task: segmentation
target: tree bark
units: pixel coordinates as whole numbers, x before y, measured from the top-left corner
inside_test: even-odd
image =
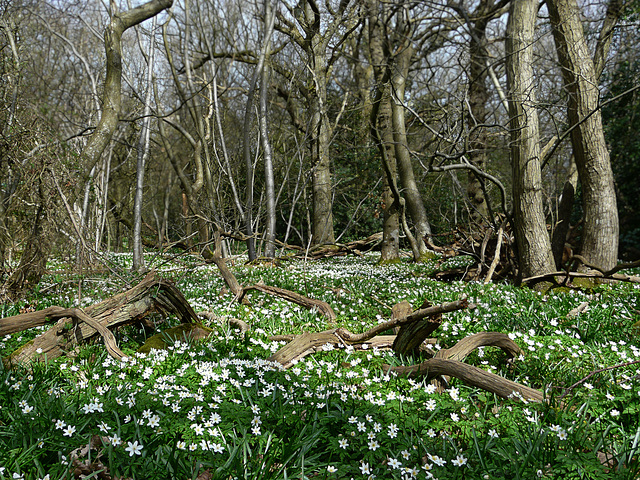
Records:
[[[427,254],[428,250],[424,238],[431,234],[431,230],[423,200],[416,182],[408,144],[406,131],[404,99],[406,82],[413,53],[413,48],[408,39],[398,54],[394,57],[393,70],[391,77],[391,85],[393,89],[393,99],[391,103],[393,136],[393,141],[399,176],[402,186],[408,212],[414,224],[416,241],[421,256]],[[404,22],[399,22],[397,29],[401,28]]]
[[[107,66],[103,97],[103,109],[101,118],[94,132],[83,151],[83,155],[88,161],[91,166],[97,163],[100,157],[109,143],[117,127],[121,106],[122,60],[122,50],[121,39],[124,32],[128,29],[158,14],[163,10],[172,6],[174,0],[152,0],[135,8],[114,15],[106,29],[104,38]]]
[[[264,255],[269,258],[273,258],[275,254],[276,205],[272,153],[267,120],[267,96],[269,84],[269,68],[265,65],[262,71],[260,91],[259,114],[259,122],[260,134],[263,151],[265,178],[266,215],[265,246]],[[265,12],[265,33],[269,35],[269,28],[272,16],[270,0],[265,0],[264,4]],[[267,52],[269,51],[270,39],[270,34],[266,41],[267,45]]]
[[[575,0],[550,0],[548,4],[556,48],[562,71],[564,85],[568,95],[567,110],[573,150],[582,187],[582,201],[584,216],[581,253],[588,262],[604,269],[612,268],[617,263],[619,224],[613,175],[603,131],[601,113],[599,109],[599,95],[597,74],[586,43],[578,5]]]
[[[183,323],[198,321],[195,312],[178,289],[170,283],[160,279],[152,272],[139,284],[127,291],[84,309],[83,313],[98,324],[109,329],[135,323],[152,312],[177,315]],[[15,332],[57,321],[56,325],[21,347],[5,360],[8,365],[35,360],[52,360],[72,350],[79,344],[88,341],[99,333],[97,327],[90,322],[74,323],[70,317],[84,319],[71,309],[51,307],[42,311],[10,317],[0,320],[0,331],[4,334]]]
[[[519,274],[524,277],[548,273],[555,269],[549,236],[547,232],[542,202],[539,130],[534,87],[534,80],[532,64],[535,21],[537,14],[537,3],[533,0],[520,0],[511,3],[507,29],[507,75],[509,94],[509,106],[513,179],[513,195],[515,219],[515,232],[520,268]]]
[[[371,112],[371,128],[374,133],[373,137],[381,156],[383,170],[385,174],[382,198],[383,208],[383,239],[381,249],[381,262],[396,261],[399,257],[400,218],[399,213],[400,208],[399,199],[394,195],[393,188],[397,180],[397,166],[395,154],[392,116],[390,79],[388,61],[388,56],[385,52],[384,22],[387,15],[385,7],[377,0],[367,0],[367,7],[370,59],[373,66],[376,92],[376,105]]]
[[[418,365],[393,367],[385,366],[384,371],[393,372],[401,376],[407,376],[421,378],[432,379],[442,376],[454,377],[469,385],[478,387],[504,398],[516,398],[520,397],[527,401],[544,402],[544,394],[539,391],[479,368],[459,361],[436,358],[431,358]]]
[[[133,230],[132,234],[133,252],[133,271],[141,271],[145,266],[141,236],[142,216],[142,206],[143,200],[145,167],[149,151],[150,135],[150,122],[152,89],[155,52],[155,33],[156,19],[154,16],[151,33],[149,37],[149,50],[147,66],[147,80],[143,120],[139,141],[137,147],[137,157],[136,184],[134,201]]]

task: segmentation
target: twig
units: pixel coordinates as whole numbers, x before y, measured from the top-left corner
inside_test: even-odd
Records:
[[[575,388],[586,381],[594,375],[600,373],[611,370],[636,364],[640,364],[640,360],[635,361],[627,362],[612,366],[599,369],[593,371],[583,378],[572,385],[566,389],[564,393],[559,397],[560,402]]]

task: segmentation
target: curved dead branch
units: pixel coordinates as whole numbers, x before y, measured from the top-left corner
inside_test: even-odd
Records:
[[[239,299],[241,301],[248,290],[256,290],[276,296],[309,309],[316,309],[326,317],[329,322],[334,322],[337,317],[331,306],[328,303],[321,300],[313,299],[304,296],[295,292],[277,287],[266,285],[261,282],[257,284],[245,287]]]
[[[495,394],[503,398],[520,398],[528,401],[545,402],[543,394],[539,391],[476,367],[456,360],[450,360],[438,358],[431,358],[418,365],[391,367],[387,365],[383,366],[384,372],[394,372],[401,376],[418,377],[432,379],[442,376],[446,376],[458,378],[466,384],[477,387]]]
[[[438,351],[435,358],[463,361],[469,354],[479,347],[490,346],[501,348],[509,357],[514,358],[523,353],[518,345],[509,338],[507,334],[496,332],[481,332],[464,338],[451,348]]]
[[[250,329],[249,325],[245,322],[239,319],[235,318],[229,318],[221,316],[209,311],[205,311],[201,312],[198,312],[198,316],[208,319],[209,321],[226,323],[231,326],[239,329],[242,334],[246,333]]]
[[[393,319],[377,325],[366,332],[359,334],[353,334],[343,328],[338,329],[336,333],[340,338],[346,342],[353,343],[363,342],[372,338],[382,332],[398,326],[409,324],[428,317],[469,307],[468,301],[465,297],[459,300],[421,309],[402,317]],[[440,324],[440,320],[434,320],[431,332],[438,328]]]

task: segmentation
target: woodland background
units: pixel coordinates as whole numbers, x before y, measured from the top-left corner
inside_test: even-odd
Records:
[[[144,268],[142,248],[178,247],[196,250],[206,257],[246,248],[250,257],[271,256],[283,245],[305,248],[363,238],[382,231],[381,260],[394,262],[403,247],[411,247],[416,260],[442,245],[455,244],[473,252],[487,234],[512,246],[512,262],[499,273],[521,278],[555,272],[569,256],[580,253],[583,264],[607,270],[620,258],[637,259],[640,227],[639,163],[639,5],[636,0],[527,2],[493,1],[314,1],[155,0],[148,3],[4,0],[0,5],[0,266],[4,293],[11,297],[36,284],[50,255],[74,259],[78,267],[98,262],[104,251],[134,251],[134,269]]]

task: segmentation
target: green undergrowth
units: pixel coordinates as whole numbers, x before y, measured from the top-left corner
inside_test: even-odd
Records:
[[[268,479],[303,478],[335,479],[384,478],[411,479],[635,479],[639,478],[640,418],[640,344],[633,326],[638,320],[640,289],[630,284],[598,286],[586,292],[564,289],[541,293],[508,285],[434,281],[428,276],[438,268],[465,267],[465,259],[456,259],[444,267],[436,262],[377,265],[377,254],[309,262],[289,260],[277,266],[267,263],[246,266],[241,257],[229,264],[243,286],[260,281],[328,302],[339,316],[332,326],[318,313],[254,290],[246,294],[252,306],[235,303],[214,266],[199,266],[196,259],[148,257],[148,263],[177,285],[196,311],[210,311],[220,320],[204,324],[213,331],[208,340],[193,342],[166,334],[167,349],[143,354],[136,351],[154,333],[130,326],[116,333],[120,346],[130,357],[118,362],[107,356],[101,344],[89,346],[73,355],[0,373],[0,479],[73,479],[78,460],[94,464],[85,479],[102,470],[113,478],[165,479],[170,478]],[[475,308],[445,314],[434,349],[447,348],[466,336],[481,331],[507,332],[525,353],[509,365],[500,350],[487,347],[475,352],[465,361],[543,391],[549,403],[535,404],[514,398],[504,399],[453,379],[441,394],[431,384],[384,374],[382,365],[408,365],[421,359],[398,358],[386,351],[327,347],[286,370],[266,360],[285,343],[272,341],[269,336],[320,331],[341,326],[356,334],[390,318],[392,305],[405,300],[417,308],[426,300],[436,304],[466,296]],[[22,302],[0,307],[3,317],[49,306],[91,305],[140,280],[128,272],[130,255],[111,255],[111,272],[76,275],[64,262],[54,263],[34,294]],[[4,357],[42,331],[43,327],[0,338],[0,354]],[[242,319],[252,327],[245,336],[228,326],[227,318]],[[160,331],[176,326],[177,319],[156,317]],[[95,447],[74,463],[78,450],[92,441]],[[569,313],[585,301],[589,306],[577,316]]]

